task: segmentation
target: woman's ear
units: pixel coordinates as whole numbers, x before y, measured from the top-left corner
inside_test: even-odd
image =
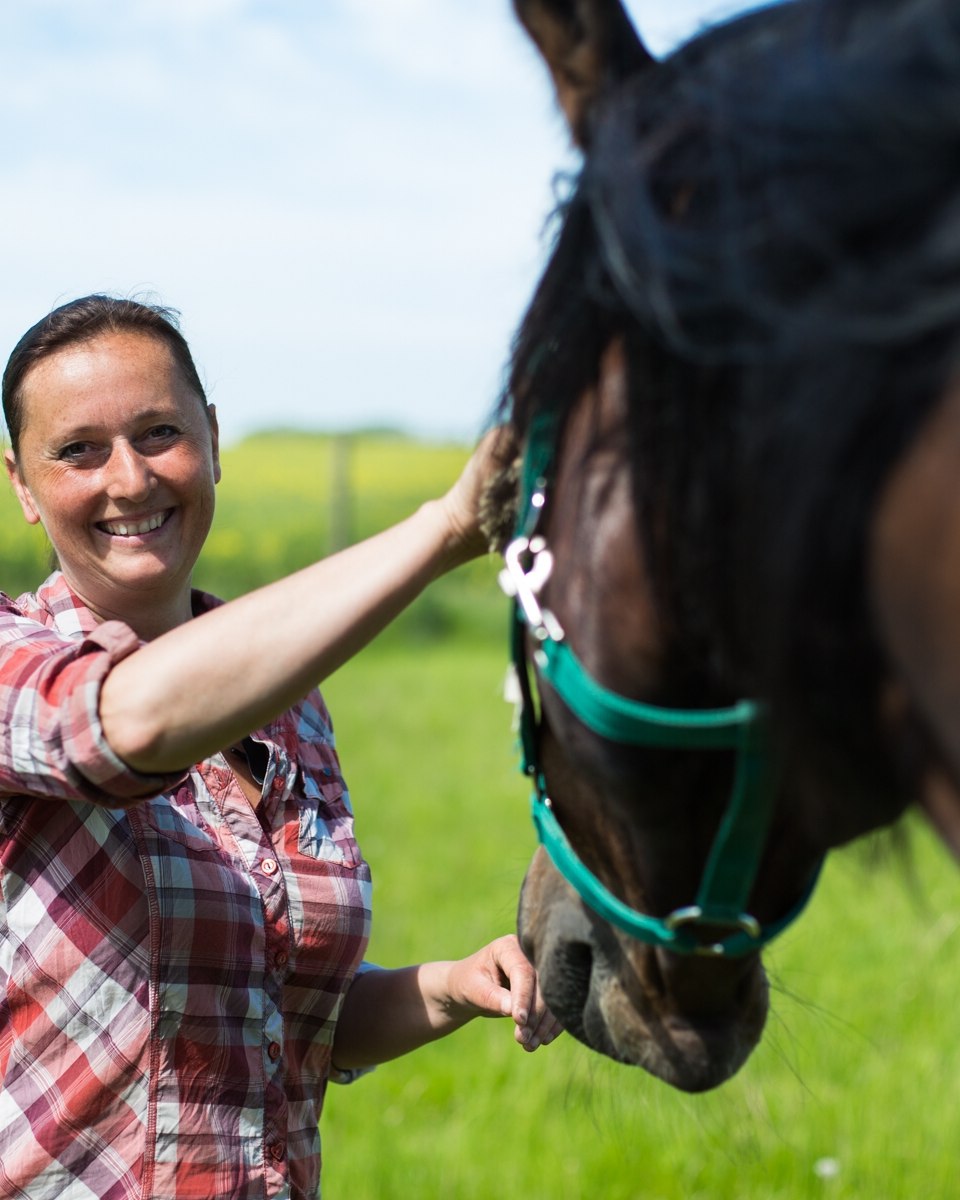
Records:
[[[4,454],[5,467],[11,484],[18,499],[24,516],[27,522],[31,524],[40,524],[40,515],[28,488],[22,479],[13,450],[6,450]]]
[[[215,482],[219,484],[221,477],[221,468],[219,450],[219,429],[215,406],[211,403],[207,403],[206,410],[211,434],[214,476]]]

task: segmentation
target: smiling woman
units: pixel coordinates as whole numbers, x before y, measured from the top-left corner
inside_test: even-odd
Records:
[[[36,363],[24,377],[23,370],[12,372],[11,389],[17,397],[16,409],[31,414],[6,458],[8,472],[28,523],[42,523],[57,552],[61,568],[78,597],[100,619],[124,619],[142,638],[151,638],[189,619],[189,582],[194,564],[209,531],[214,511],[214,488],[220,477],[217,424],[213,407],[186,377],[162,335],[127,330],[101,333],[92,340],[67,344]]]
[[[34,594],[0,599],[0,1051],[0,1127],[4,1132],[2,1190],[38,1198],[318,1195],[320,1163],[318,1122],[326,1085],[448,1034],[476,1016],[510,1016],[518,1043],[531,1051],[558,1032],[515,936],[500,937],[464,958],[387,971],[361,965],[370,927],[370,873],[354,837],[351,804],[335,750],[330,717],[315,684],[373,636],[439,575],[484,550],[476,513],[480,487],[495,462],[496,435],[483,444],[451,490],[384,533],[226,605],[191,588],[192,571],[210,527],[219,468],[217,427],[186,346],[168,311],[96,295],[56,310],[21,338],[4,374],[3,401],[12,444],[5,463],[27,522],[43,524],[61,566]]]

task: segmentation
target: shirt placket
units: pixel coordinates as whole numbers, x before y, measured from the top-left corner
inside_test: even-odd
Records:
[[[251,874],[263,903],[265,942],[262,1061],[264,1082],[264,1156],[266,1195],[284,1193],[288,1183],[287,1158],[288,1121],[286,1091],[284,1084],[285,1063],[284,1042],[285,1034],[282,1003],[284,981],[289,968],[291,935],[284,870],[276,849],[264,827],[271,828],[274,815],[281,810],[288,785],[289,770],[286,755],[271,745],[269,763],[263,786],[262,812],[265,819],[263,824],[233,781],[221,794],[221,809],[248,862],[252,865]]]

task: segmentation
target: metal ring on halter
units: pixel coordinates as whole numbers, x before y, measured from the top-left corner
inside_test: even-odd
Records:
[[[758,919],[747,913],[742,913],[734,917],[715,917],[708,915],[700,905],[692,905],[676,909],[664,918],[664,924],[670,931],[675,932],[690,927],[701,927],[706,926],[713,929],[742,933],[762,944],[763,931]],[[693,952],[711,956],[723,956],[726,952],[721,942],[705,942],[702,949]]]
[[[706,924],[736,931],[741,931],[754,938],[761,938],[762,929],[758,920],[750,914],[742,913],[733,918],[709,916],[698,904],[675,910],[664,919],[668,928],[675,930],[687,925]]]

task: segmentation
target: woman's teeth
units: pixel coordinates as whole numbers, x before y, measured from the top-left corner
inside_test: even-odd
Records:
[[[128,536],[145,534],[160,527],[165,521],[167,515],[165,512],[156,514],[142,521],[121,521],[103,522],[101,526],[107,533],[120,536]]]

